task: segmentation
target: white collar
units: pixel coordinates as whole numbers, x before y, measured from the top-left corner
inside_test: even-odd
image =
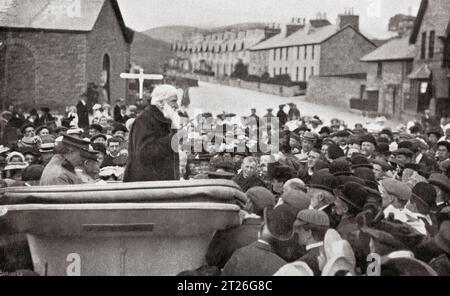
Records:
[[[310,251],[309,250],[323,246],[324,243],[322,242],[324,241],[312,244],[306,246],[306,251]]]
[[[423,153],[420,153],[416,158],[415,160],[416,164],[419,164],[423,157]]]
[[[328,207],[329,205],[328,204],[318,209],[318,211],[322,211]]]

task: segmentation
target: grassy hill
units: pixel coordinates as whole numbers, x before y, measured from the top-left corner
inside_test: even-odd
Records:
[[[199,28],[186,26],[167,26],[155,28],[141,32],[142,33],[154,39],[161,40],[170,43],[184,39],[184,37],[200,32],[204,32],[205,30]]]
[[[162,67],[170,58],[174,56],[170,49],[170,44],[163,41],[154,39],[142,33],[135,32],[134,40],[132,44],[131,51],[131,61],[136,63],[144,68],[146,73],[163,73]]]
[[[161,40],[166,42],[171,43],[182,40],[196,33],[211,33],[220,31],[233,30],[246,30],[259,28],[263,28],[265,24],[263,23],[240,23],[221,27],[211,28],[207,29],[187,26],[167,26],[155,28],[146,31],[140,32],[156,39]]]

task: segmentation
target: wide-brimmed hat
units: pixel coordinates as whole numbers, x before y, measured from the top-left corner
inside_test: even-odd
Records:
[[[335,159],[330,165],[329,169],[330,173],[334,175],[335,176],[346,175],[350,175],[352,174],[350,166],[350,164],[346,158],[344,157],[340,157],[342,158]]]
[[[3,170],[3,171],[16,170],[22,170],[28,167],[28,163],[24,162],[9,162],[5,167]]]
[[[90,142],[80,139],[72,137],[68,135],[64,135],[62,140],[62,144],[63,143],[70,146],[84,150],[89,151],[89,148]]]
[[[281,267],[273,276],[314,276],[314,274],[310,267],[304,262],[300,261],[294,261],[296,262],[289,263]]]
[[[429,183],[433,185],[435,185],[441,188],[447,192],[450,192],[450,179],[446,176],[443,174],[437,173],[433,173],[435,174],[431,174],[428,180]]]
[[[337,187],[337,181],[335,176],[334,176],[330,173],[323,171],[318,171],[313,174],[310,181],[310,187],[312,188],[319,189],[327,191],[331,193],[333,193],[333,189]]]

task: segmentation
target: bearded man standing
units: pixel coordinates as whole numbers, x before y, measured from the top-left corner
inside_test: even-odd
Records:
[[[152,91],[150,106],[137,117],[130,132],[129,141],[129,157],[124,176],[124,182],[151,181],[174,180],[179,180],[180,171],[179,166],[178,141],[176,133],[180,126],[180,119],[178,115],[178,97],[175,87],[168,85],[159,85]]]

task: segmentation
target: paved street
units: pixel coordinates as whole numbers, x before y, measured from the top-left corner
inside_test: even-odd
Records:
[[[249,115],[252,107],[256,107],[258,115],[264,115],[267,108],[274,108],[274,115],[278,110],[278,105],[292,102],[296,103],[301,112],[302,116],[307,115],[311,116],[318,115],[327,125],[332,118],[337,118],[345,120],[351,129],[355,123],[364,123],[371,122],[372,119],[355,114],[346,110],[328,106],[322,106],[306,102],[303,97],[288,98],[237,88],[207,83],[203,82],[199,82],[199,88],[191,88],[190,93],[191,102],[190,111],[191,114],[197,114],[201,112],[211,112],[215,115],[224,111],[236,113],[240,116]],[[394,127],[399,123],[387,122],[387,126]],[[286,112],[289,107],[285,107]]]

